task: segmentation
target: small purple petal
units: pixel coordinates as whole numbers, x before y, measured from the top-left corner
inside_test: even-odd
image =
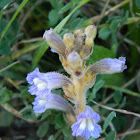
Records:
[[[98,133],[102,131],[100,125],[96,124],[93,126],[96,128],[94,132],[93,130],[92,137],[97,138],[101,137],[100,136],[100,133]]]
[[[29,84],[33,84],[33,79],[37,77],[38,77],[39,72],[39,68],[36,68],[34,71],[28,74],[26,80],[27,80]]]
[[[38,91],[37,87],[34,85],[32,86],[30,86],[28,92],[30,92],[31,95],[37,95],[37,91]]]
[[[85,118],[90,118],[95,119],[93,120],[97,123],[100,119],[100,118],[99,114],[98,114],[94,112],[93,111],[91,107],[87,106],[83,113],[80,113],[77,117],[77,118],[79,121],[82,117],[82,119]]]

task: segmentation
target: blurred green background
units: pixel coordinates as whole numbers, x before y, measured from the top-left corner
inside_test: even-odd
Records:
[[[86,64],[91,64],[103,58],[117,58],[121,56],[126,57],[126,63],[128,68],[122,73],[110,75],[99,75],[95,84],[95,86],[87,91],[88,104],[98,111],[101,116],[101,125],[102,127],[108,115],[111,113],[111,117],[109,121],[109,125],[99,140],[103,140],[106,136],[106,140],[114,140],[115,132],[118,140],[140,140],[140,59],[140,0],[68,0],[0,0],[0,138],[3,140],[19,140],[23,139],[32,140],[38,139],[61,140],[72,140],[71,131],[65,120],[62,112],[51,110],[47,110],[44,114],[40,115],[33,114],[32,105],[33,97],[28,92],[28,85],[26,79],[27,74],[32,71],[35,67],[39,67],[41,72],[56,71],[66,74],[60,62],[57,54],[51,52],[49,47],[42,38],[44,31],[52,28],[62,36],[68,32],[72,32],[77,29],[86,27],[91,24],[95,24],[98,29],[98,33],[95,39],[95,44],[93,48],[93,53],[88,60]],[[57,94],[63,95],[63,91],[61,89],[53,91]],[[116,118],[114,112],[110,113],[113,109],[116,113]],[[125,112],[124,109],[131,112]]]

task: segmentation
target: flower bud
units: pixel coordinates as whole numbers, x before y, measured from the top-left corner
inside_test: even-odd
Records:
[[[86,37],[85,42],[85,46],[86,44],[87,48],[92,47],[94,43],[94,41],[93,41],[96,36],[97,32],[97,30],[95,26],[93,25],[89,25],[85,30]]]
[[[68,33],[64,35],[63,39],[66,45],[66,49],[68,49],[68,51],[72,51],[72,50],[74,47],[74,43],[75,39],[73,34],[72,33]]]
[[[79,34],[83,33],[83,31],[79,29],[74,31],[74,35],[75,37]]]
[[[68,64],[71,65],[71,66],[76,68],[82,66],[82,60],[77,52],[74,51],[72,52],[68,55],[67,60]]]
[[[63,55],[61,56],[65,56],[65,51],[66,47],[64,42],[61,37],[57,34],[55,33],[53,29],[49,29],[51,30],[46,30],[43,36],[43,37],[47,42],[49,46],[57,52],[57,53]]]
[[[96,26],[92,25],[88,25],[90,26],[86,27],[85,32],[87,38],[91,38],[94,39],[95,38],[97,33],[97,29]]]
[[[77,34],[77,35],[75,39],[75,51],[79,53],[80,53],[81,50],[82,52],[82,49],[85,44],[85,39],[86,35],[84,33],[81,33]]]
[[[95,26],[93,25],[89,25],[85,30],[84,34],[86,35],[85,40],[86,41],[82,44],[84,44],[80,52],[80,55],[82,59],[85,58],[83,59],[87,59],[90,55],[92,52],[92,48],[94,44],[94,39],[96,35],[96,33],[97,31]]]

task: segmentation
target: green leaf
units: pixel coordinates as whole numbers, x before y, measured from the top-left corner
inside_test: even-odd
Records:
[[[13,121],[14,117],[12,114],[6,111],[1,111],[0,114],[0,126],[2,127],[6,127],[10,126]]]
[[[48,122],[42,122],[39,127],[37,131],[37,136],[40,136],[38,137],[43,138],[45,136],[49,129],[49,125]]]
[[[119,114],[117,117],[112,120],[114,126],[116,131],[118,131],[123,127],[127,125],[127,121],[124,115],[123,116],[119,116]]]
[[[30,54],[25,54],[21,56],[21,59],[24,60],[28,61],[32,61],[32,55]]]
[[[54,140],[54,136],[52,135],[51,135],[48,140]]]
[[[102,40],[106,40],[109,36],[111,33],[111,31],[109,27],[104,27],[100,29],[99,32],[99,38],[104,39]]]
[[[9,101],[11,98],[12,100],[12,91],[9,90],[5,87],[1,87],[0,85],[0,102],[4,102],[2,103]]]
[[[102,79],[105,81],[105,85],[111,85],[120,86],[124,84],[125,83],[125,79],[123,73],[115,73],[117,74],[105,75],[101,75]]]
[[[29,119],[36,120],[36,116],[32,109],[32,107],[33,106],[29,105],[27,106],[20,111],[20,115],[21,114],[23,119]]]
[[[120,109],[124,107],[126,104],[126,97],[124,97],[121,104],[120,104],[118,108],[120,108]]]
[[[88,100],[88,102],[92,99],[96,98],[96,94],[104,84],[105,82],[102,80],[101,80],[96,83],[95,84],[93,88],[92,92],[89,97]]]
[[[75,19],[79,17],[81,13],[80,9],[78,9],[71,17],[69,20],[68,25],[72,24]]]
[[[116,113],[115,112],[111,112],[106,119],[103,125],[103,127],[104,131],[105,131],[109,124],[112,120],[115,116],[116,118]]]
[[[46,119],[50,114],[51,116],[51,110],[46,110],[45,113],[44,112],[41,118],[41,121]]]
[[[63,129],[64,139],[65,140],[72,140],[71,130],[69,128],[67,129]]]
[[[112,21],[112,22],[109,27],[110,27],[111,31],[114,31],[112,32],[116,31],[119,26],[121,22],[121,19],[119,19]]]
[[[120,91],[115,91],[114,96],[113,95],[114,100],[117,104],[121,101],[122,97],[122,92]]]
[[[136,0],[136,5],[139,9],[140,7],[140,0]]]
[[[57,127],[62,129],[66,129],[67,125],[67,124],[64,118],[62,113],[59,113],[55,118],[55,123]]]
[[[58,22],[59,18],[58,11],[54,9],[55,10],[51,10],[51,12],[49,14],[49,20],[50,26],[52,26],[56,24]]]
[[[114,58],[115,57],[114,53],[110,50],[102,46],[94,45],[93,48],[93,52],[87,61],[87,63],[95,63],[95,62],[100,60],[104,58]]]
[[[33,59],[33,63],[31,67],[31,71],[35,68],[40,59],[49,47],[45,41],[44,42],[43,40],[42,45],[39,49],[36,55],[35,56],[34,61]]]
[[[9,41],[3,40],[0,44],[0,54],[3,55],[9,55],[11,51],[10,50],[10,46],[8,42]]]
[[[114,52],[115,55],[117,51],[119,45],[117,39],[116,32],[113,32],[110,39],[111,43],[111,48],[112,52]]]
[[[50,2],[53,7],[53,8],[57,8],[57,0],[50,0]]]
[[[5,27],[6,24],[7,26],[8,22],[6,19],[2,18],[0,21],[0,26],[1,24],[0,29],[0,37],[1,35],[1,34],[3,31]]]
[[[70,24],[70,30],[74,30],[79,28],[80,27],[81,27],[83,20],[84,19],[78,18],[76,19],[71,23],[73,24]]]
[[[61,14],[67,11],[74,6],[73,2],[71,2],[67,4],[61,9],[60,9],[59,13]]]
[[[82,0],[72,0],[73,2],[78,3]]]
[[[115,140],[116,138],[116,133],[117,132],[113,131],[109,133],[105,139],[106,140]]]
[[[12,71],[15,69],[11,69],[11,71],[3,71],[3,73],[1,74],[5,75],[10,78],[14,80],[21,80],[21,79],[25,80],[25,76],[22,75],[16,71]]]

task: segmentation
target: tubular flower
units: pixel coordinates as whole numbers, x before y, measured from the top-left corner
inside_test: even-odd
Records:
[[[126,59],[125,57],[119,57],[119,59],[114,58],[116,59],[106,58],[101,60],[97,62],[91,66],[89,67],[88,71],[91,71],[92,73],[107,74],[111,74],[121,72],[123,72],[126,68],[127,70],[127,66],[125,65]]]
[[[92,108],[88,106],[86,106],[85,110],[77,116],[77,122],[76,122],[71,126],[72,128],[73,133],[71,134],[74,136],[80,136],[86,138],[84,139],[89,139],[91,137],[98,138],[100,137],[101,129],[100,125],[99,125],[96,123],[100,120],[100,116],[92,110]]]
[[[53,89],[61,88],[61,87],[65,86],[69,83],[71,83],[71,81],[65,76],[56,72],[40,73],[38,68],[37,67],[34,71],[28,74],[26,80],[27,78],[28,83],[32,85],[29,87],[29,91],[31,94],[32,95],[43,95],[49,92]]]
[[[42,96],[38,96],[36,97],[34,102],[33,103],[34,106],[33,107],[34,112],[37,113],[41,113],[45,112],[46,109],[54,109],[63,111],[69,113],[74,114],[73,110],[71,106],[65,99],[58,95],[52,93],[48,93],[48,94]]]
[[[64,42],[59,35],[55,33],[53,29],[49,29],[51,30],[46,30],[43,36],[43,38],[47,41],[48,45],[58,53],[62,55],[63,56],[65,56],[65,47],[66,49],[65,44]]]

